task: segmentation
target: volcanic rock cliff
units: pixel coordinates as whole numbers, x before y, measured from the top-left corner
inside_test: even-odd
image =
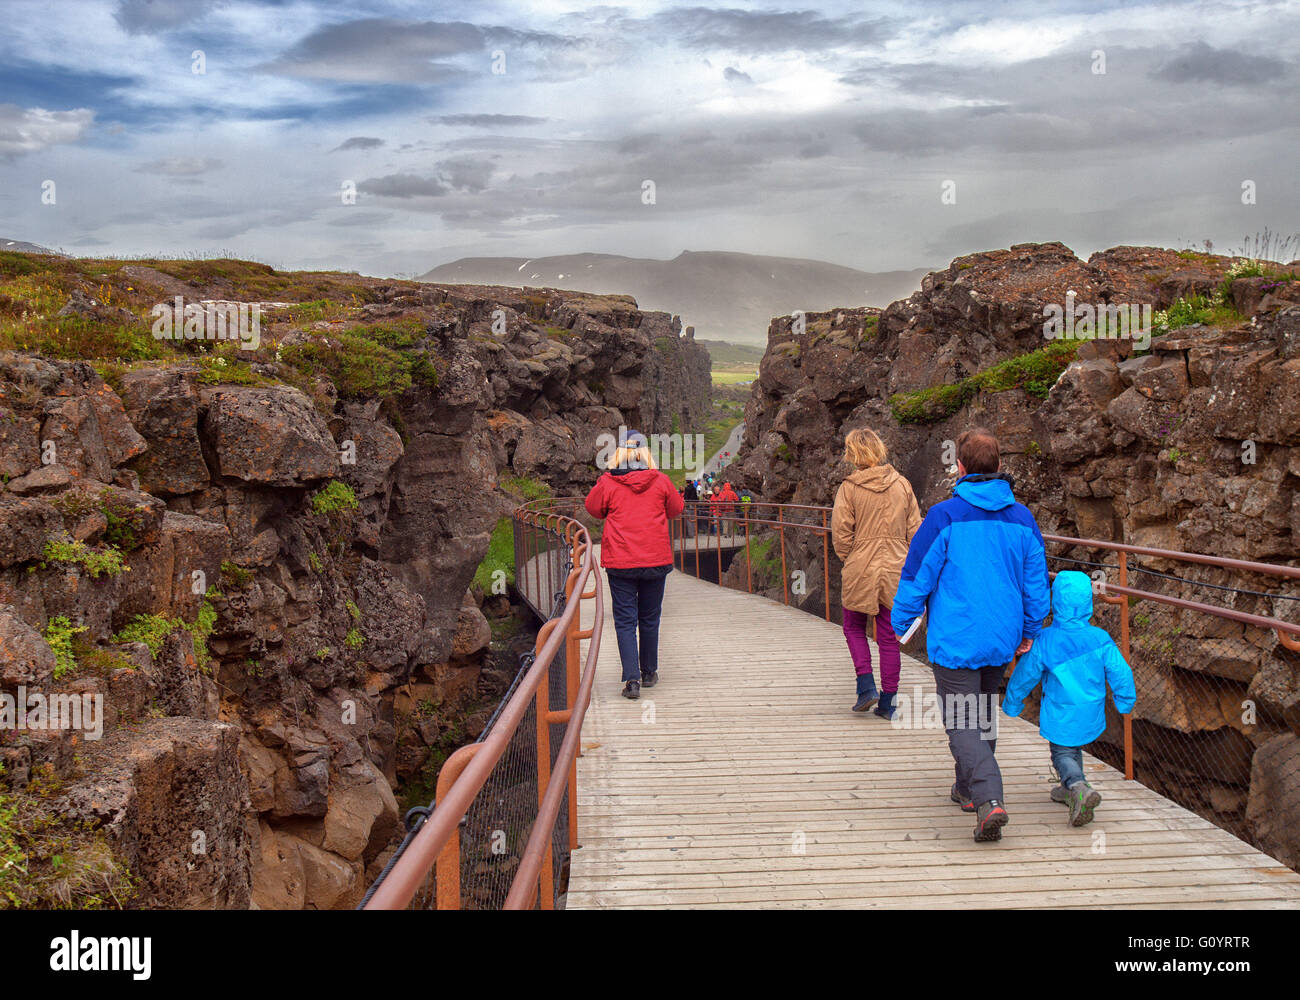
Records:
[[[0,354],[0,687],[4,695],[101,694],[105,708],[103,739],[41,726],[36,715],[0,728],[0,792],[17,820],[0,823],[0,847],[27,853],[24,880],[0,883],[0,904],[330,908],[355,905],[400,822],[394,787],[428,779],[447,749],[474,736],[512,674],[515,649],[488,652],[505,598],[470,586],[495,526],[523,497],[578,492],[596,479],[597,437],[625,425],[656,433],[701,425],[709,410],[709,357],[672,315],[639,311],[631,298],[556,291],[388,282],[345,275],[284,273],[242,262],[96,262],[0,254],[0,318],[9,351]],[[173,297],[265,302],[258,350],[227,342],[159,342],[149,334],[148,309]]]
[[[886,440],[892,462],[911,482],[923,509],[950,495],[954,439],[967,427],[984,424],[1000,438],[1005,470],[1044,532],[1294,565],[1300,563],[1300,290],[1296,264],[1280,265],[1142,247],[1118,247],[1081,260],[1058,242],[971,254],[924,278],[920,291],[881,310],[851,308],[807,315],[801,333],[793,317],[776,318],[747,409],[740,478],[762,500],[827,505],[850,468],[841,460],[845,433],[869,425]],[[1146,603],[1135,631],[1134,667],[1139,679],[1140,760],[1151,783],[1296,866],[1300,858],[1300,657],[1282,648],[1274,634]],[[1188,585],[1145,575],[1134,586],[1295,622],[1295,601],[1208,590],[1201,583],[1296,597],[1300,589],[1283,580],[1145,559],[1143,568],[1186,578]],[[1127,339],[1044,340],[1044,306],[1065,306],[1069,293],[1075,303],[1151,305],[1155,336],[1146,352]],[[825,600],[820,537],[788,531],[788,563],[806,574],[808,593],[795,599],[820,614]],[[831,554],[831,610],[837,615],[840,563]],[[1113,553],[1076,548],[1070,557],[1114,563]],[[730,571],[732,585],[746,586],[739,560]],[[781,599],[781,582],[768,574],[767,592]],[[1119,742],[1117,719],[1102,739]],[[1167,752],[1142,756],[1162,739]],[[1098,620],[1113,626],[1115,611],[1107,609]]]

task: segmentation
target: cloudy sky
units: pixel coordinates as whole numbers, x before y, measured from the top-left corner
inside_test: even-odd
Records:
[[[962,252],[1060,238],[1081,254],[1125,242],[1232,249],[1266,227],[1286,235],[1300,230],[1299,2],[811,2],[714,6],[660,2],[581,4],[580,0],[443,1],[5,0],[0,48],[0,234],[85,255],[232,253],[286,267],[325,267],[409,276],[460,256],[603,252],[659,257],[715,249],[817,258],[876,271],[937,265]],[[1245,181],[1253,181],[1256,204],[1241,203]]]

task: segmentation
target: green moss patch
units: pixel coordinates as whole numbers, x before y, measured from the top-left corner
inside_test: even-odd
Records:
[[[909,393],[895,394],[888,399],[895,418],[900,423],[929,423],[949,418],[981,392],[1001,392],[1019,388],[1038,398],[1045,398],[1064,370],[1074,359],[1081,342],[1076,340],[1053,342],[1043,349],[1006,360],[954,384],[940,385]]]

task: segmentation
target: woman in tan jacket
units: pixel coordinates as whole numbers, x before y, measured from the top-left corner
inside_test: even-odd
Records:
[[[852,711],[863,712],[880,702],[874,713],[887,719],[892,718],[900,673],[900,648],[890,623],[890,610],[911,539],[921,523],[918,504],[909,482],[885,461],[888,452],[880,437],[869,429],[854,429],[845,438],[845,459],[857,469],[843,481],[836,495],[831,522],[834,550],[843,562],[841,599],[843,629],[857,674],[857,699]],[[880,651],[881,691],[877,694],[868,639],[874,617],[875,638]]]

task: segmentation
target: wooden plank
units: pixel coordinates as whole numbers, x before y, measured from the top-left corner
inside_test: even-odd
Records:
[[[947,799],[953,769],[943,730],[895,727],[876,716],[850,713],[853,671],[838,627],[792,608],[673,573],[667,585],[660,645],[661,683],[634,703],[620,697],[619,662],[612,614],[606,618],[597,683],[584,729],[579,770],[579,850],[573,854],[566,906],[624,908],[1206,907],[1300,908],[1300,876],[1228,833],[1088,756],[1085,765],[1105,799],[1093,826],[1070,828],[1065,808],[1048,800],[1053,778],[1046,744],[1031,724],[1000,717],[997,749],[1012,821],[999,844],[974,844],[972,819]],[[905,656],[900,689],[916,700],[934,692],[930,669]]]

